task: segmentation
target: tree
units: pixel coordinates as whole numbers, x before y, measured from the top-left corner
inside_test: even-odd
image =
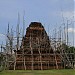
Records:
[[[0,54],[0,72],[4,70],[5,64],[5,57],[1,52]]]

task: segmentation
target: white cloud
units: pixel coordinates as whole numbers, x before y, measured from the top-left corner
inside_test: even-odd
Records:
[[[0,33],[0,40],[3,41],[5,40],[6,36],[5,35]]]
[[[74,32],[75,34],[75,28],[68,28],[68,32]]]
[[[64,11],[63,14],[64,17],[70,19],[72,19],[75,14],[74,11]],[[62,12],[61,11],[61,13],[62,13]]]
[[[0,34],[0,38],[1,36],[4,37],[6,36],[4,34]]]

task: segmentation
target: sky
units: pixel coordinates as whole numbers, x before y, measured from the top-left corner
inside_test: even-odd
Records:
[[[74,6],[75,0],[0,0],[0,45],[2,41],[5,42],[4,39],[5,41],[5,35],[7,30],[8,22],[10,26],[10,28],[14,27],[13,28],[15,32],[18,20],[18,12],[20,15],[20,27],[22,30],[23,22],[23,14],[24,16],[25,24],[25,28],[27,28],[31,22],[41,22],[44,26],[48,34],[48,30],[50,32],[49,35],[52,33],[53,29],[57,28],[55,29],[59,30],[57,29],[61,26],[63,27],[62,23],[65,22],[65,24],[67,20],[71,21],[69,22],[74,21],[74,8],[75,10]],[[69,27],[69,33],[72,33],[74,28],[72,27],[72,23]],[[71,37],[70,37],[71,39],[73,38]],[[75,34],[75,29],[74,32]],[[25,15],[24,13],[25,11]],[[25,30],[26,32],[26,29]]]

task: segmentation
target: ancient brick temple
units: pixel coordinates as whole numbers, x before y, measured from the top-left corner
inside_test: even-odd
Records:
[[[31,22],[31,23],[27,29],[26,31],[26,35],[23,37],[20,50],[19,49],[16,53],[16,61],[14,66],[12,67],[11,65],[10,69],[13,69],[15,66],[15,69],[20,70],[18,69],[23,70],[42,70],[55,69],[59,69],[63,68],[63,64],[62,62],[61,55],[58,53],[54,52],[54,51],[51,46],[51,42],[42,24],[38,22]]]

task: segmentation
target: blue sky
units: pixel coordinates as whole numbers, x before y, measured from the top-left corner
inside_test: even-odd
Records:
[[[65,21],[65,24],[67,19],[72,20],[74,15],[74,0],[0,0],[0,41],[4,41],[5,36],[2,34],[6,34],[6,31],[8,23],[9,21],[10,27],[11,28],[13,26],[14,31],[17,24],[18,16],[18,11],[20,15],[20,26],[22,29],[23,18],[23,14],[25,10],[25,19],[24,17],[25,21],[25,27],[27,28],[29,24],[33,21],[39,21],[44,25],[47,32],[48,32],[48,26],[51,33],[54,28],[59,28],[57,27],[61,26],[63,20],[62,17],[62,13]],[[71,29],[71,26],[70,27]]]

